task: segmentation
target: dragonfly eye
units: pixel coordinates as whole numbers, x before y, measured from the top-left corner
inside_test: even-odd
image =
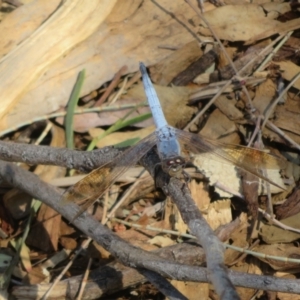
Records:
[[[168,160],[167,163],[168,166],[173,166],[175,163],[175,161],[173,160]]]

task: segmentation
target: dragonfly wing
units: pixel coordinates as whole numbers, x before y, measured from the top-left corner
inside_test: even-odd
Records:
[[[62,203],[74,202],[78,203],[86,201],[80,211],[79,215],[97,200],[116,180],[122,174],[130,167],[138,162],[156,143],[155,133],[153,133],[142,140],[136,145],[126,150],[115,159],[107,164],[93,171],[77,183],[66,190],[62,197]]]
[[[222,143],[218,141],[212,140],[205,137],[180,130],[176,129],[176,134],[179,140],[184,143],[187,147],[193,151],[198,152],[207,152],[211,153],[225,161],[226,161],[248,172],[253,174],[258,177],[263,179],[276,186],[283,189],[285,189],[272,181],[262,174],[261,170],[274,169],[280,169],[286,167],[286,161],[279,157],[254,148],[245,147],[238,145],[228,144]]]

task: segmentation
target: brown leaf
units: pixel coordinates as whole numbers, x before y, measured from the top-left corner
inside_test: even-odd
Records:
[[[186,28],[176,19],[171,18],[165,11],[151,1],[144,1],[142,6],[140,1],[132,0],[124,1],[120,0],[108,18],[98,28],[96,32],[76,46],[70,45],[71,50],[62,58],[54,61],[61,52],[57,53],[49,50],[49,46],[45,40],[40,41],[48,48],[49,61],[41,63],[47,64],[47,70],[38,78],[34,78],[29,86],[29,78],[25,79],[28,88],[18,100],[18,105],[13,106],[11,110],[3,117],[0,126],[0,130],[10,127],[14,127],[21,122],[28,121],[35,117],[45,115],[57,110],[66,105],[77,75],[82,69],[86,69],[86,78],[81,91],[81,96],[88,94],[106,82],[112,79],[114,75],[123,65],[127,65],[129,74],[138,70],[138,61],[144,61],[146,65],[153,64],[162,60],[170,54],[170,50],[158,49],[158,45],[165,44],[175,47],[181,46],[193,40],[193,36],[187,33]],[[187,24],[189,19],[196,15],[185,2],[168,0],[164,2],[164,6],[175,15],[179,16],[180,21]],[[89,9],[97,18],[98,26],[104,13],[98,11],[101,5],[106,6],[104,12],[114,5],[114,1],[92,1],[88,6],[83,2],[84,9]],[[36,43],[26,55],[32,55],[34,59],[26,59],[22,56],[23,62],[19,65],[24,65],[26,69],[22,74],[26,76],[36,74],[37,70],[30,74],[31,67],[26,64],[37,64],[35,57],[38,46]],[[3,72],[13,85],[12,90],[20,92],[24,82],[14,71],[13,80]],[[75,19],[76,27],[66,21],[62,22],[74,27],[68,31],[68,36],[72,36],[71,32],[76,31],[77,26],[82,27],[80,20],[85,17],[83,13],[75,13]],[[66,40],[60,28],[53,35],[48,31],[47,41],[52,44],[54,38],[62,36],[62,41]],[[87,16],[88,20],[79,32],[96,23]],[[24,19],[20,16],[17,30],[23,32],[24,23],[20,21]],[[30,17],[33,18],[34,11],[30,11]],[[7,33],[0,31],[1,36]],[[100,6],[92,7],[96,3]],[[11,68],[15,71],[19,68]],[[16,65],[13,60],[12,66]],[[57,32],[62,33],[57,36]],[[10,95],[10,99],[14,96]]]
[[[147,136],[155,130],[155,126],[151,126],[140,130],[124,132],[115,132],[105,137],[98,142],[97,143],[97,147],[100,148],[111,145],[115,145],[126,141],[134,139],[138,139],[140,140]],[[102,129],[98,128],[91,128],[93,129],[89,130],[90,135],[94,138],[100,135],[103,131]]]
[[[51,14],[34,33],[30,35],[18,45],[0,61],[0,91],[3,97],[2,104],[0,108],[0,116],[2,117],[8,113],[17,103],[24,94],[28,91],[30,84],[34,83],[39,76],[48,69],[53,62],[61,58],[64,54],[91,35],[99,26],[111,11],[117,0],[104,0],[100,2],[97,0],[90,0],[88,5],[80,0],[68,0],[55,7]],[[44,10],[36,11],[33,5],[30,18],[35,19],[34,15],[44,14]],[[3,35],[5,28],[1,27],[0,31]],[[19,15],[19,20],[23,19],[23,15]],[[19,14],[18,9],[13,12]]]
[[[278,32],[284,23],[273,20],[275,16],[272,14],[266,17],[265,12],[261,6],[256,4],[242,4],[238,5],[230,5],[222,6],[203,14],[220,39],[232,41],[246,41],[265,33],[264,38]],[[201,34],[211,36],[211,32],[201,20],[199,29]],[[265,34],[269,30],[269,31],[273,30],[273,33]]]
[[[29,244],[42,250],[46,252],[57,250],[59,236],[61,215],[59,215],[56,211],[44,204],[42,204],[37,217],[37,224],[32,229],[26,241]],[[35,173],[41,177],[44,181],[49,182],[53,178],[55,178],[64,175],[66,170],[64,168],[56,166],[49,166],[41,165],[36,168]],[[64,132],[60,127],[54,126],[52,130],[52,137],[51,146],[56,147],[61,147],[65,146],[65,136]],[[37,235],[43,237],[42,239],[36,239]]]

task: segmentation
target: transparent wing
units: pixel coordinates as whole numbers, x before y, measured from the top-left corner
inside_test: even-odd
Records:
[[[81,208],[80,212],[74,217],[76,218],[81,214],[101,196],[108,189],[109,189],[119,176],[126,172],[128,168],[134,165],[155,145],[156,141],[155,133],[153,133],[142,140],[136,145],[130,148],[125,151],[115,159],[107,164],[93,171],[77,183],[66,190],[61,199],[63,204],[71,202],[81,203],[85,201]]]
[[[283,169],[286,165],[286,161],[281,158],[253,148],[245,147],[239,145],[227,144],[213,140],[209,139],[205,137],[180,130],[176,129],[176,134],[179,140],[183,143],[193,152],[208,152],[213,154],[222,159],[244,170],[249,172],[262,179],[282,189],[285,189],[269,179],[261,173],[261,170],[274,169]]]

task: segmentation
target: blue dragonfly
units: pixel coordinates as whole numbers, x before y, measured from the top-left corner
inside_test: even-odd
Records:
[[[156,127],[155,131],[142,140],[136,145],[126,150],[112,161],[99,168],[94,170],[81,180],[66,190],[62,197],[64,203],[71,202],[75,202],[82,205],[80,211],[76,217],[82,213],[109,189],[116,180],[121,175],[130,167],[134,165],[149,151],[155,146],[159,157],[161,161],[161,166],[162,170],[171,176],[180,177],[184,170],[186,162],[185,158],[181,155],[181,144],[193,153],[206,152],[213,153],[216,157],[228,162],[278,187],[283,188],[262,174],[261,170],[274,169],[278,169],[282,168],[286,165],[286,161],[278,157],[256,149],[238,145],[222,143],[218,141],[209,139],[203,136],[180,130],[168,125],[161,107],[159,99],[148,75],[144,64],[140,62],[140,70],[142,77],[144,88]]]

